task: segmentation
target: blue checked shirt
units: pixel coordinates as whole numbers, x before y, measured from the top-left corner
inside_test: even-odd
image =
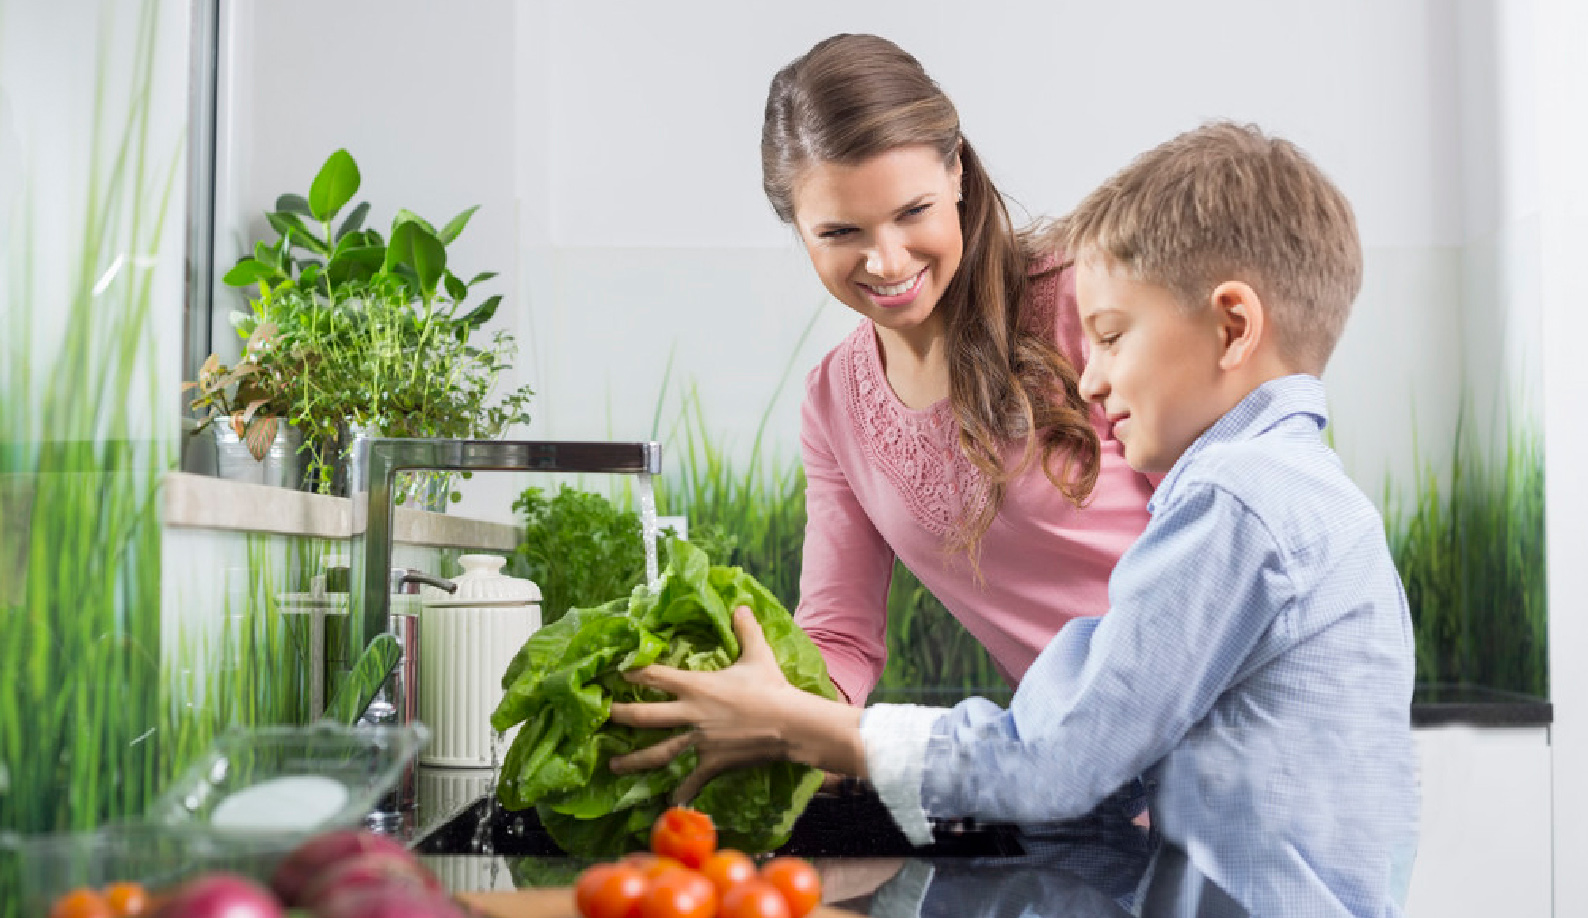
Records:
[[[979,698],[945,709],[876,704],[861,721],[872,780],[903,830],[918,844],[931,840],[926,817],[966,817],[1031,826],[1081,816],[1131,778],[1144,775],[1152,788],[1151,821],[1207,877],[1253,914],[1265,916],[1397,916],[1402,872],[1415,848],[1418,805],[1410,711],[1415,654],[1409,613],[1378,514],[1320,437],[1327,420],[1323,385],[1314,377],[1297,374],[1261,385],[1194,442],[1164,478],[1148,506],[1153,519],[1112,573],[1108,615],[1069,622],[1029,668],[1007,711]]]

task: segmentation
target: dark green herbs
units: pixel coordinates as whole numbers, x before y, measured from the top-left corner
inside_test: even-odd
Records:
[[[497,795],[509,810],[534,806],[552,838],[570,854],[604,858],[646,847],[650,826],[668,805],[668,796],[697,764],[693,749],[655,772],[618,776],[606,766],[611,757],[651,745],[674,731],[638,730],[608,721],[612,701],[662,700],[662,694],[627,683],[621,672],[654,663],[692,670],[719,670],[732,664],[740,650],[729,616],[742,604],[752,608],[786,676],[795,686],[835,700],[837,696],[818,650],[774,596],[740,568],[712,567],[703,551],[686,542],[668,540],[668,562],[660,589],[654,596],[643,589],[595,608],[575,608],[528,639],[502,679],[506,695],[491,719],[497,731],[524,723],[505,759]],[[754,852],[771,850],[784,843],[822,778],[819,771],[789,761],[725,771],[704,786],[692,804],[713,817],[722,845]]]

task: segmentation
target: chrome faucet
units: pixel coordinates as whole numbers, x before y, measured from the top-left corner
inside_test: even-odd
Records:
[[[601,474],[660,474],[661,446],[656,442],[504,441],[454,439],[359,438],[352,445],[349,466],[349,495],[353,502],[353,555],[356,578],[361,555],[363,589],[353,591],[349,628],[350,647],[363,648],[378,635],[395,631],[390,599],[400,573],[409,584],[418,578],[415,572],[392,569],[395,478],[399,471],[524,471]],[[395,699],[417,699],[417,660],[407,666],[400,664],[394,670],[389,694]],[[416,801],[416,776],[405,775],[398,794],[399,800]],[[396,721],[405,722],[417,708],[410,704],[396,704]]]

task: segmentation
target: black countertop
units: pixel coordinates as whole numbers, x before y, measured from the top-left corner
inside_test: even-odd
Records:
[[[963,822],[935,825],[933,845],[911,849],[875,798],[863,793],[840,796],[818,795],[802,817],[789,844],[778,852],[804,855],[821,871],[828,903],[876,918],[968,918],[1072,916],[1174,918],[1233,918],[1246,915],[1230,898],[1199,874],[1182,854],[1124,819],[1093,816],[1032,832]],[[558,854],[530,813],[525,821],[503,820],[499,831],[480,832],[479,817],[489,809],[482,801],[414,847],[454,892],[571,885],[590,861]],[[479,840],[490,853],[442,854]]]
[[[778,853],[800,855],[818,864],[833,904],[876,917],[965,918],[1076,916],[1170,918],[1233,918],[1246,912],[1197,871],[1183,853],[1125,820],[1094,815],[1034,832],[964,820],[935,824],[933,844],[918,849],[908,844],[874,794],[864,789],[860,793],[818,794],[796,825],[794,837]],[[483,798],[432,829],[414,846],[455,892],[569,885],[591,861],[565,856],[543,831],[533,813],[503,814]],[[1423,685],[1415,687],[1410,719],[1415,728],[1462,724],[1480,727],[1548,727],[1553,719],[1553,706],[1543,698],[1475,686]],[[949,705],[959,698],[893,695],[871,700]]]
[[[1428,727],[1455,724],[1495,727],[1535,727],[1552,725],[1554,708],[1548,700],[1528,695],[1477,686],[1424,684],[1414,687],[1411,720],[1413,727]]]

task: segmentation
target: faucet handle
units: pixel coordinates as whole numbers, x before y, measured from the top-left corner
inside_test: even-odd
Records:
[[[392,568],[390,574],[390,593],[418,596],[421,584],[433,586],[450,594],[456,592],[457,584],[453,581],[410,568]]]

